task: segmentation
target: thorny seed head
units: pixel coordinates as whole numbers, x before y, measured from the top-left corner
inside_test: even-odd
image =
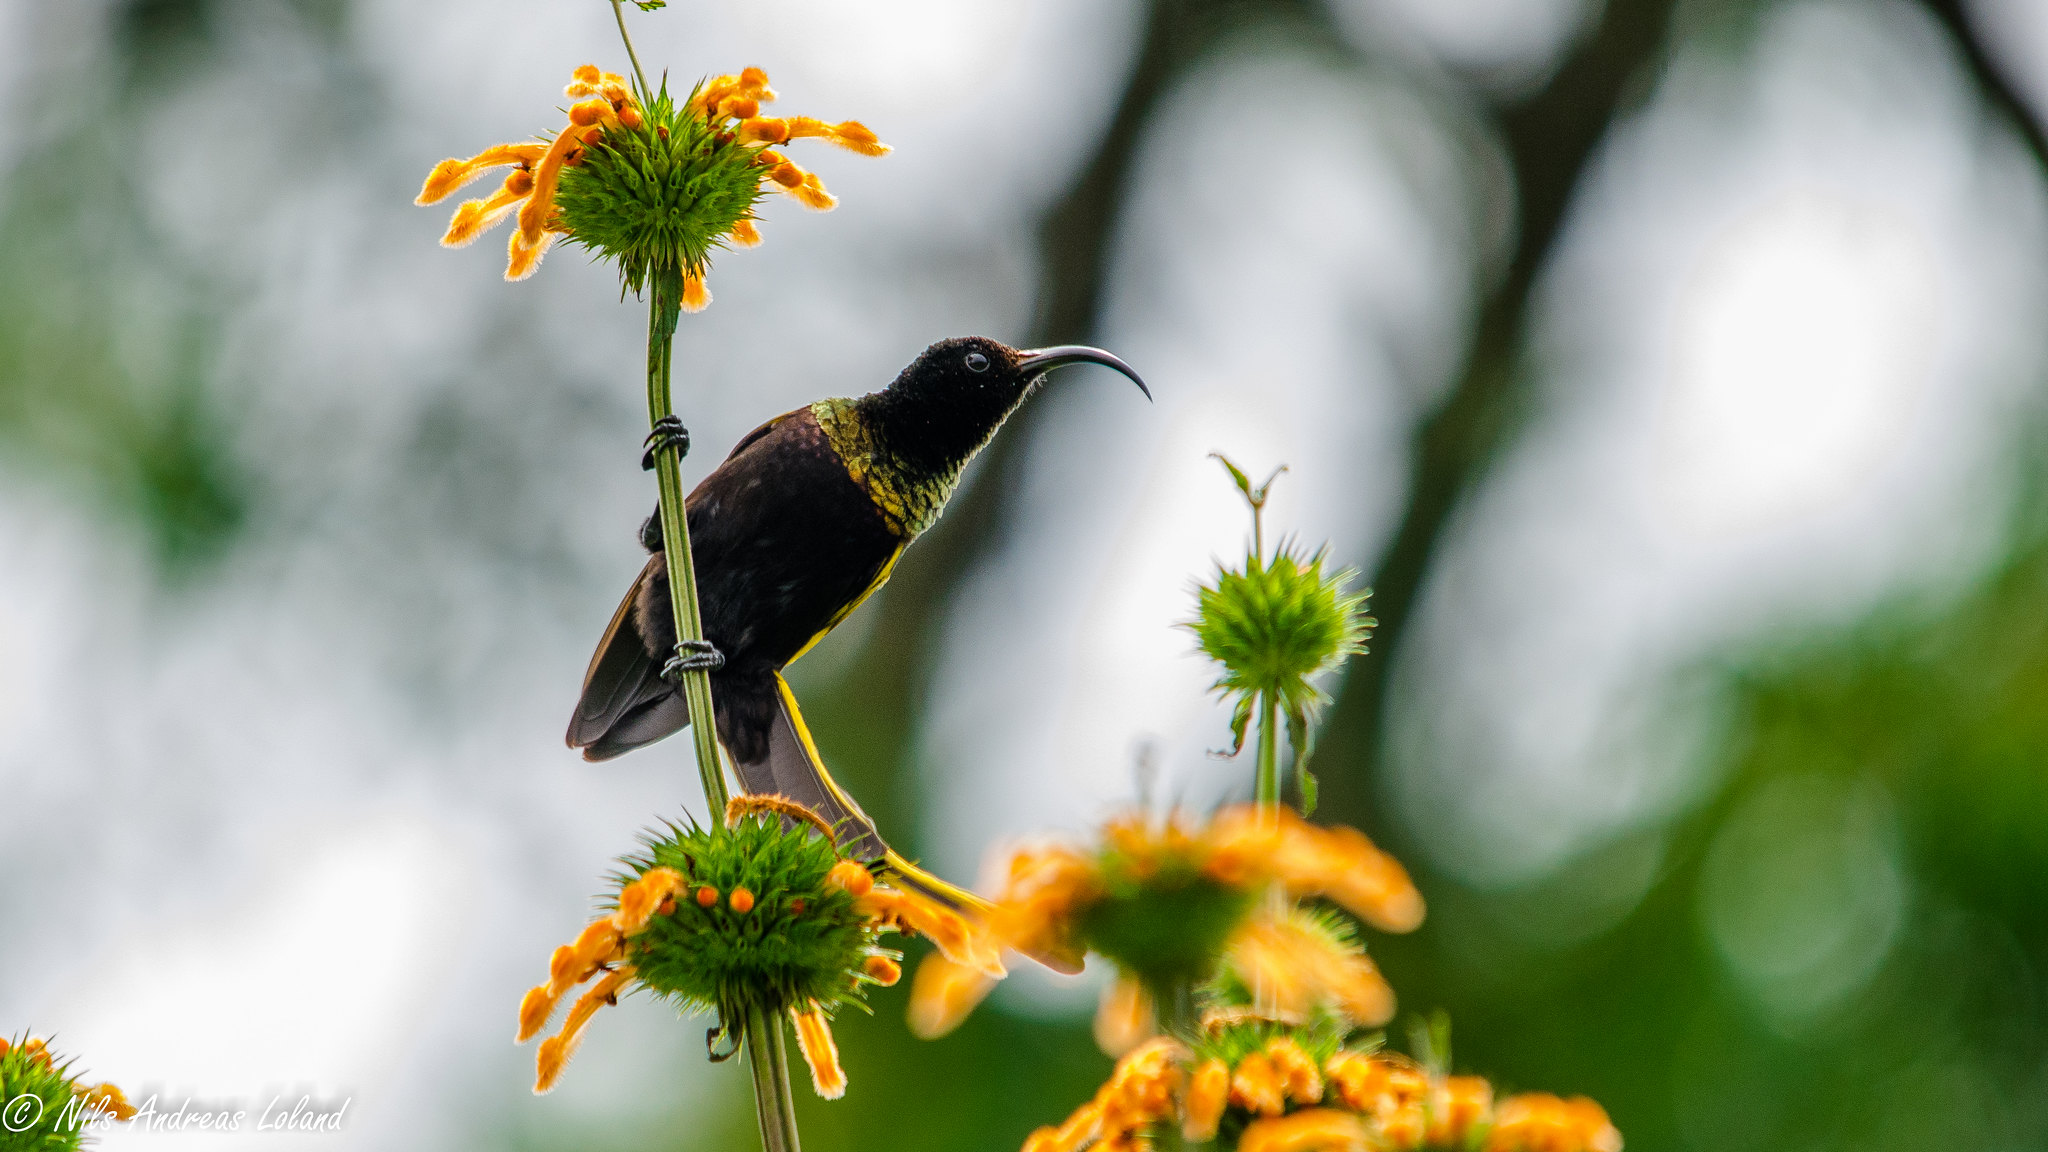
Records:
[[[1304,773],[1310,748],[1309,724],[1328,699],[1314,681],[1365,651],[1376,621],[1363,613],[1371,591],[1347,591],[1357,574],[1350,568],[1326,575],[1327,545],[1311,554],[1285,540],[1268,555],[1264,554],[1259,519],[1271,481],[1254,488],[1244,473],[1228,460],[1218,456],[1244,495],[1254,517],[1254,543],[1238,568],[1219,566],[1212,582],[1197,587],[1197,614],[1183,625],[1194,633],[1199,649],[1222,667],[1212,688],[1233,701],[1233,755],[1241,749],[1248,724],[1261,699],[1273,701],[1286,719],[1308,808],[1313,807],[1313,781]]]
[[[519,224],[511,236],[507,279],[530,276],[549,247],[560,235],[618,263],[625,288],[639,293],[654,274],[679,280],[681,306],[694,312],[710,303],[704,278],[714,250],[760,243],[753,208],[769,192],[785,192],[812,209],[829,210],[836,202],[816,177],[770,146],[815,137],[862,155],[881,155],[889,150],[859,121],[833,124],[807,117],[764,117],[760,106],[776,99],[764,73],[754,68],[702,82],[679,104],[664,85],[654,93],[635,91],[619,76],[584,64],[564,93],[579,102],[568,108],[568,124],[544,143],[498,145],[470,158],[444,160],[429,176],[416,202],[432,205],[489,169],[512,166],[501,188],[491,196],[460,205],[442,243],[462,247],[516,210]]]
[[[924,923],[916,913],[904,916],[896,891],[876,887],[865,867],[839,858],[829,827],[812,816],[786,823],[783,817],[795,806],[776,798],[737,797],[726,825],[709,829],[671,825],[648,838],[644,852],[626,859],[608,914],[590,923],[574,942],[556,949],[547,982],[530,990],[521,1004],[517,1040],[537,1036],[567,992],[595,977],[597,981],[576,1000],[561,1031],[543,1042],[537,1054],[536,1092],[552,1088],[596,1011],[637,986],[691,1011],[715,1012],[728,1028],[757,1009],[772,1018],[785,1012],[793,1019],[820,1094],[833,1096],[845,1090],[827,1020],[838,1007],[860,1004],[865,987],[895,983],[900,955],[878,946],[881,933],[901,929],[905,919]]]
[[[72,1152],[82,1146],[97,1121],[126,1121],[136,1114],[119,1088],[109,1082],[88,1087],[74,1068],[75,1061],[55,1056],[42,1038],[23,1035],[11,1041],[0,1037],[0,1149],[32,1149],[38,1152]]]

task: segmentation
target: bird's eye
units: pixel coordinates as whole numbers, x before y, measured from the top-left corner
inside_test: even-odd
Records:
[[[976,373],[983,373],[987,371],[989,364],[988,358],[980,352],[972,352],[965,357],[965,363],[968,369]]]

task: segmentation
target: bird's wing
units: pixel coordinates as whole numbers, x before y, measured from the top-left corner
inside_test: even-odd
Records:
[[[568,746],[582,749],[585,760],[607,760],[670,735],[690,723],[687,705],[682,696],[660,677],[660,665],[649,653],[633,621],[636,600],[657,566],[658,557],[651,557],[617,609],[588,667],[580,699],[566,734]]]
[[[782,422],[809,410],[806,406],[774,417],[763,423],[740,439],[730,451],[725,460],[733,460],[754,443],[761,439]]]
[[[902,555],[907,543],[897,545],[895,550],[883,564],[867,588],[835,612],[823,627],[804,644],[785,664],[793,663],[805,654],[889,581],[895,565]]]

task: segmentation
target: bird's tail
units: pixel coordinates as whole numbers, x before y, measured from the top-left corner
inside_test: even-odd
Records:
[[[744,790],[752,794],[778,794],[814,811],[835,829],[839,848],[850,857],[879,867],[884,879],[915,902],[930,906],[909,918],[924,921],[914,925],[962,962],[1000,972],[999,948],[985,928],[990,902],[921,868],[889,847],[859,804],[833,781],[803,720],[796,698],[785,679],[775,676],[778,705],[761,758],[744,762],[735,757],[735,771]],[[1071,964],[1054,963],[1064,972]]]
[[[956,912],[978,916],[986,914],[994,905],[971,892],[950,883],[908,861],[891,848],[884,853],[885,871],[892,884],[915,892]]]
[[[749,794],[780,795],[811,810],[834,828],[839,846],[846,855],[867,862],[882,860],[891,852],[862,808],[836,784],[825,767],[801,715],[797,702],[787,682],[778,673],[773,680],[777,696],[776,708],[758,759],[744,761],[736,754],[733,765],[741,787]]]

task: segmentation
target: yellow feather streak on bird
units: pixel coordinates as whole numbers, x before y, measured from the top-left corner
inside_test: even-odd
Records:
[[[987,900],[937,877],[889,849],[884,858],[889,877],[908,905],[905,918],[914,921],[909,926],[933,940],[948,958],[998,978],[1006,972],[1000,960],[1001,948],[982,924],[991,905]],[[875,825],[858,804],[832,777],[804,720],[794,694],[786,680],[777,673],[776,686],[804,753],[809,759],[818,780],[845,809],[871,828]]]
[[[875,442],[871,429],[853,414],[851,401],[834,399],[814,403],[810,410],[851,477],[864,488],[893,531],[907,543],[935,524],[953,491],[966,461],[917,487],[906,487],[892,483],[885,450]]]
[[[899,546],[896,551],[885,563],[874,581],[863,593],[832,616],[828,623],[797,651],[796,655],[790,658],[789,663],[794,663],[813,648],[888,582],[896,564],[903,554],[904,548]]]

